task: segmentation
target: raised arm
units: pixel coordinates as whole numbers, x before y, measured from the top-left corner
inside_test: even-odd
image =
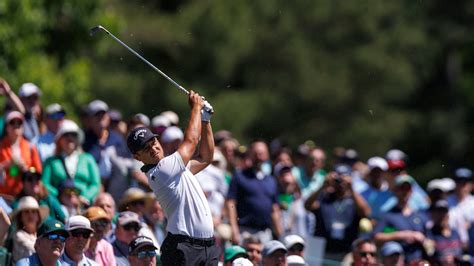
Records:
[[[0,94],[5,96],[13,109],[18,111],[22,113],[23,114],[25,114],[26,110],[23,104],[19,98],[11,89],[8,83],[4,80],[0,78]]]
[[[214,149],[214,139],[211,125],[209,121],[202,121],[202,126],[201,141],[199,151],[199,157],[192,161],[191,166],[191,171],[194,175],[199,172],[206,167],[211,163],[213,159]]]
[[[200,95],[194,92],[195,91],[190,91],[188,98],[188,101],[191,108],[190,120],[186,129],[183,142],[182,143],[177,150],[181,157],[185,165],[190,161],[194,153],[199,142],[200,137],[202,128],[201,115],[201,110],[203,106],[203,101]]]

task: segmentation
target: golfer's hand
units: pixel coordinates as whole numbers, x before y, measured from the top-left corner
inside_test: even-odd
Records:
[[[191,90],[189,93],[188,98],[188,102],[191,108],[191,109],[198,108],[199,108],[200,111],[204,105],[204,101],[201,96],[197,93]]]
[[[204,104],[201,110],[201,121],[206,122],[210,122],[210,120],[214,112],[212,105],[207,101],[204,101]]]

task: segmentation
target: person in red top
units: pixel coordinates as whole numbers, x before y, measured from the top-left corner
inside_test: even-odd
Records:
[[[39,155],[36,146],[32,144],[23,137],[24,127],[23,128],[24,119],[24,115],[17,111],[10,111],[5,118],[5,126],[4,135],[0,141],[0,194],[9,195],[13,197],[20,193],[23,187],[22,180],[22,173],[27,171],[30,167],[34,167],[39,172],[43,171]]]

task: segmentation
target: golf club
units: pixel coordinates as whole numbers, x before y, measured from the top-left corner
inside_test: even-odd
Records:
[[[164,77],[168,80],[174,85],[182,92],[188,95],[189,91],[184,88],[155,66],[126,44],[107,30],[107,29],[100,25],[98,25],[90,30],[90,34],[91,36],[95,36],[99,31],[102,31],[106,33],[110,36],[120,44],[131,52],[147,64]],[[204,109],[208,112],[213,113],[214,112],[210,104],[205,100],[204,105]]]

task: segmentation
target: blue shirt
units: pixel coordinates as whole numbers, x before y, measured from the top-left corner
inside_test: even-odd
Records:
[[[16,266],[40,266],[42,265],[38,256],[37,253],[35,253],[31,255],[31,256],[23,258],[18,261],[17,260]],[[56,266],[60,266],[62,265],[59,260],[56,262]]]
[[[109,135],[104,145],[99,145],[98,138],[94,133],[89,131],[85,135],[85,139],[83,145],[84,150],[92,155],[97,163],[99,163],[101,158],[101,151],[106,148],[110,146],[114,146],[116,150],[118,156],[127,158],[132,157],[126,145],[125,141],[123,137],[117,133],[113,131],[109,131]]]
[[[115,240],[112,244],[117,266],[129,266],[130,264],[130,262],[128,260],[129,251],[128,246],[127,244],[121,241],[117,240]]]
[[[273,176],[263,174],[262,172],[257,173],[252,169],[248,169],[244,170],[236,170],[230,184],[229,190],[227,195],[227,199],[236,200],[236,205],[239,225],[257,229],[260,230],[264,230],[272,226],[271,216],[273,204],[278,204],[277,193],[278,195],[277,184]]]
[[[401,211],[401,210],[395,207],[385,214],[381,220],[377,224],[373,232],[374,235],[378,233],[390,233],[407,230],[420,232],[426,235],[425,225],[428,217],[421,212],[414,212],[407,216],[404,216]],[[413,244],[409,244],[404,242],[400,242],[404,250],[405,256],[407,261],[422,258],[423,248],[421,244],[417,243]]]
[[[442,235],[439,229],[433,228],[429,231],[430,237],[435,243],[435,248],[434,259],[439,262],[441,262],[442,258],[446,256],[450,256],[451,255],[459,258],[463,252],[462,247],[462,243],[459,235],[455,229],[451,229],[451,235],[447,237]]]
[[[65,252],[60,256],[60,261],[62,266],[98,266],[100,265],[96,262],[88,258],[83,254],[81,261],[78,263],[77,264],[67,256]]]
[[[366,201],[369,205],[371,209],[371,218],[378,220],[381,219],[381,215],[386,212],[390,210],[394,205],[389,206],[388,203],[390,198],[394,197],[393,193],[388,190],[380,190],[373,187],[369,186],[365,191],[360,194]]]
[[[55,141],[55,134],[50,131],[47,131],[46,133],[40,136],[38,142],[37,146],[40,157],[42,162],[43,162],[48,158],[54,155],[55,153],[56,146]]]

